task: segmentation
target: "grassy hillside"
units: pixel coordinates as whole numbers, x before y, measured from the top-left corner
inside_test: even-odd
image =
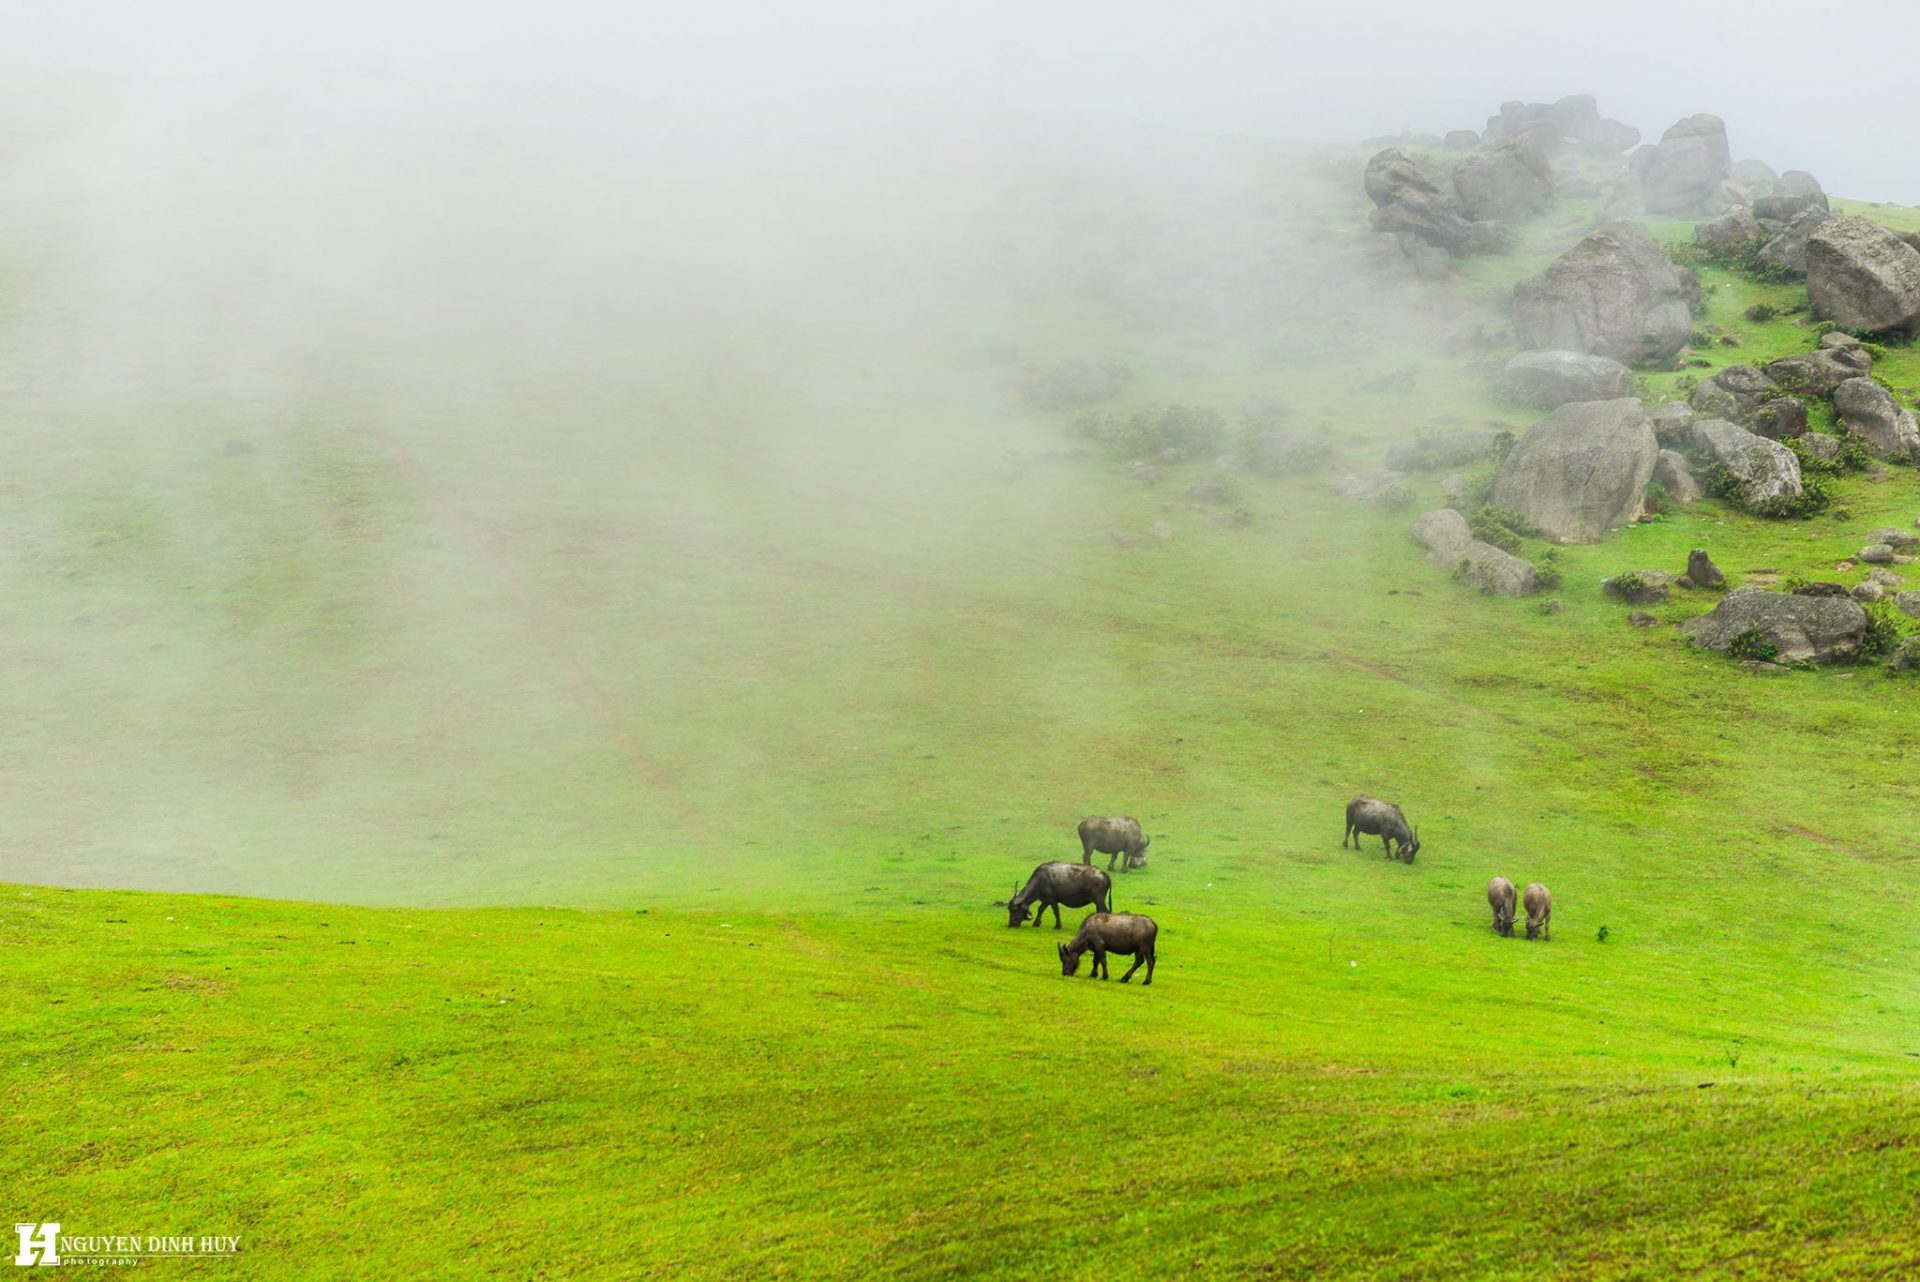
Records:
[[[1468,594],[1424,561],[1400,512],[1342,502],[1324,482],[1435,426],[1532,421],[1491,391],[1499,357],[1437,354],[1438,329],[1500,322],[1504,292],[1578,235],[1591,211],[1559,207],[1450,284],[1379,294],[1334,278],[1302,294],[1301,236],[1334,236],[1363,217],[1353,188],[1247,166],[1161,197],[1063,178],[1060,191],[1009,193],[971,255],[1022,282],[1004,291],[924,264],[825,334],[754,327],[635,354],[609,335],[546,366],[495,345],[397,380],[378,346],[335,332],[310,353],[298,396],[183,344],[90,399],[73,397],[66,298],[24,303],[4,376],[13,458],[0,549],[0,696],[10,710],[0,868],[12,1051],[0,1072],[9,1129],[0,1178],[16,1220],[61,1219],[68,1232],[242,1233],[244,1276],[1082,1276],[1163,1273],[1288,1276],[1898,1276],[1920,1266],[1911,1202],[1920,1176],[1912,684],[1866,666],[1762,677],[1688,648],[1669,626],[1711,604],[1681,593],[1636,629],[1599,580],[1708,549],[1730,575],[1829,575],[1870,529],[1920,515],[1910,469],[1841,478],[1835,515],[1770,524],[1709,501],[1560,555],[1562,612]],[[1136,374],[1112,410],[1277,397],[1339,442],[1325,470],[1280,482],[1231,476],[1245,525],[1216,524],[1182,500],[1199,464],[1147,486],[1071,449],[1070,413],[1032,410],[1014,393],[1021,371],[1068,358],[1123,360]],[[1150,868],[1119,881],[1118,904],[1160,920],[1162,960],[1151,990],[1059,976],[1052,929],[1009,931],[993,904],[1093,811],[1137,814],[1154,838]],[[1804,294],[1710,269],[1705,315],[1742,344],[1705,353],[1715,365],[1810,348],[1804,315],[1749,323],[1746,306]],[[1359,791],[1403,802],[1425,845],[1411,867],[1339,847],[1341,805]],[[1482,893],[1494,873],[1555,890],[1552,943],[1495,938]],[[931,287],[948,291],[929,331],[900,327]],[[1882,363],[1896,387],[1920,383],[1911,347]]]

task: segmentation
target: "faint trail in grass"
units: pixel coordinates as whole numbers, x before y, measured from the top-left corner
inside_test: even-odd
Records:
[[[667,806],[682,829],[711,853],[720,851],[697,809],[686,797],[668,769],[646,751],[619,718],[609,698],[576,657],[565,636],[554,623],[550,612],[537,602],[524,583],[467,514],[436,489],[410,451],[390,433],[369,423],[365,430],[475,556],[504,587],[528,627],[566,681],[578,702],[599,720],[640,779]]]

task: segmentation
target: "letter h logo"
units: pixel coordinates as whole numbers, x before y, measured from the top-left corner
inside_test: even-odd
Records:
[[[15,1227],[19,1242],[19,1249],[13,1263],[20,1266],[43,1265],[59,1265],[61,1261],[58,1252],[58,1237],[61,1226],[59,1222],[49,1222],[41,1224],[16,1223]]]

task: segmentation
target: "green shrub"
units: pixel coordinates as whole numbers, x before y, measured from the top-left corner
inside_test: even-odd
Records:
[[[1556,549],[1548,548],[1535,563],[1536,577],[1536,588],[1541,591],[1555,591],[1563,585],[1563,571],[1559,561],[1559,554]]]
[[[1747,320],[1756,323],[1764,323],[1773,319],[1779,314],[1779,309],[1773,303],[1762,301],[1753,304],[1746,308],[1744,314]]]
[[[1514,552],[1520,547],[1522,539],[1538,534],[1538,528],[1519,514],[1482,503],[1468,517],[1469,528],[1474,537],[1509,552]]]
[[[1880,658],[1892,652],[1902,638],[1902,630],[1898,615],[1892,602],[1867,603],[1864,607],[1867,618],[1866,627],[1856,658],[1863,662]]]
[[[1770,519],[1803,519],[1824,510],[1833,502],[1827,476],[1823,474],[1802,472],[1802,492],[1796,496],[1778,496],[1752,503],[1748,502],[1738,479],[1720,465],[1714,464],[1705,468],[1699,478],[1708,493],[1749,514]]]
[[[1777,658],[1779,648],[1768,640],[1760,628],[1754,627],[1740,632],[1730,639],[1726,653],[1733,659],[1772,662]]]
[[[1172,405],[1155,410],[1143,410],[1126,417],[1088,413],[1082,414],[1070,428],[1072,434],[1121,459],[1150,458],[1170,450],[1183,460],[1211,456],[1219,452],[1227,430],[1221,415],[1212,409]]]

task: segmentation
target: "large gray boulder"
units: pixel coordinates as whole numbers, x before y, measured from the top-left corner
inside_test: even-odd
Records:
[[[1457,510],[1449,508],[1427,512],[1414,522],[1410,533],[1426,548],[1431,561],[1455,574],[1462,582],[1488,594],[1525,597],[1537,589],[1536,568],[1530,563],[1488,543],[1473,538],[1466,520]]]
[[[1802,492],[1802,479],[1797,457],[1787,446],[1752,433],[1730,422],[1719,419],[1700,419],[1692,425],[1694,447],[1697,452],[1725,470],[1739,485],[1744,502],[1751,507],[1798,498]]]
[[[1782,358],[1767,365],[1764,372],[1781,389],[1794,393],[1825,398],[1830,397],[1843,382],[1871,374],[1872,356],[1859,341],[1838,332],[1823,337],[1821,346],[1813,352],[1800,356]]]
[[[1622,399],[1564,404],[1532,427],[1515,445],[1499,469],[1491,494],[1493,506],[1522,514],[1548,537],[1561,542],[1591,542],[1638,517],[1659,449],[1650,423],[1637,400]]]
[[[1858,440],[1875,456],[1885,459],[1906,462],[1920,459],[1920,423],[1913,412],[1898,403],[1888,391],[1870,377],[1857,377],[1841,383],[1834,391],[1833,400],[1837,419],[1848,434]]]
[[[1839,216],[1822,223],[1808,238],[1805,252],[1808,298],[1814,312],[1847,330],[1912,332],[1920,322],[1920,252],[1883,227],[1857,216]]]
[[[1540,209],[1551,199],[1554,187],[1551,166],[1546,154],[1536,145],[1522,139],[1460,163],[1453,176],[1458,206],[1467,218],[1509,224],[1518,223]]]
[[[1454,254],[1465,253],[1479,242],[1479,235],[1468,220],[1461,215],[1452,192],[1443,190],[1414,161],[1395,148],[1382,150],[1369,160],[1363,180],[1364,188],[1376,206],[1369,219],[1374,231],[1414,237],[1425,243]]]
[[[1766,592],[1756,588],[1737,589],[1724,596],[1710,613],[1683,623],[1681,629],[1698,646],[1724,652],[1736,637],[1753,630],[1777,650],[1777,659],[1788,662],[1807,661],[1821,662],[1846,658],[1857,652],[1864,637],[1867,617],[1861,605],[1844,596],[1809,596]]]
[[[1806,272],[1806,252],[1808,240],[1816,230],[1833,217],[1826,209],[1816,207],[1803,210],[1786,222],[1784,227],[1761,247],[1757,255],[1762,264],[1793,276],[1804,276]]]
[[[1766,162],[1755,159],[1746,159],[1735,163],[1732,170],[1731,176],[1734,181],[1751,186],[1764,186],[1772,184],[1779,176]]]
[[[1648,213],[1690,216],[1719,214],[1730,202],[1723,190],[1732,168],[1724,123],[1717,116],[1701,113],[1682,119],[1664,133],[1659,144],[1635,154],[1635,166],[1640,176],[1644,203]]]
[[[1756,198],[1752,206],[1754,218],[1785,222],[1810,209],[1816,209],[1823,213],[1830,210],[1829,200],[1818,181],[1805,171],[1788,171],[1775,181],[1770,195]]]
[[[1687,279],[1641,226],[1619,219],[1597,227],[1542,272],[1515,285],[1514,317],[1517,340],[1528,349],[1561,349],[1604,356],[1632,365],[1665,363],[1687,342],[1692,326]]]
[[[1735,210],[1711,220],[1698,223],[1695,228],[1696,243],[1717,250],[1736,251],[1767,240],[1767,233],[1751,214],[1743,210]]]
[[[1565,350],[1522,351],[1507,362],[1503,372],[1505,391],[1517,402],[1549,409],[1571,402],[1615,399],[1632,394],[1632,375],[1625,365],[1606,357]]]

